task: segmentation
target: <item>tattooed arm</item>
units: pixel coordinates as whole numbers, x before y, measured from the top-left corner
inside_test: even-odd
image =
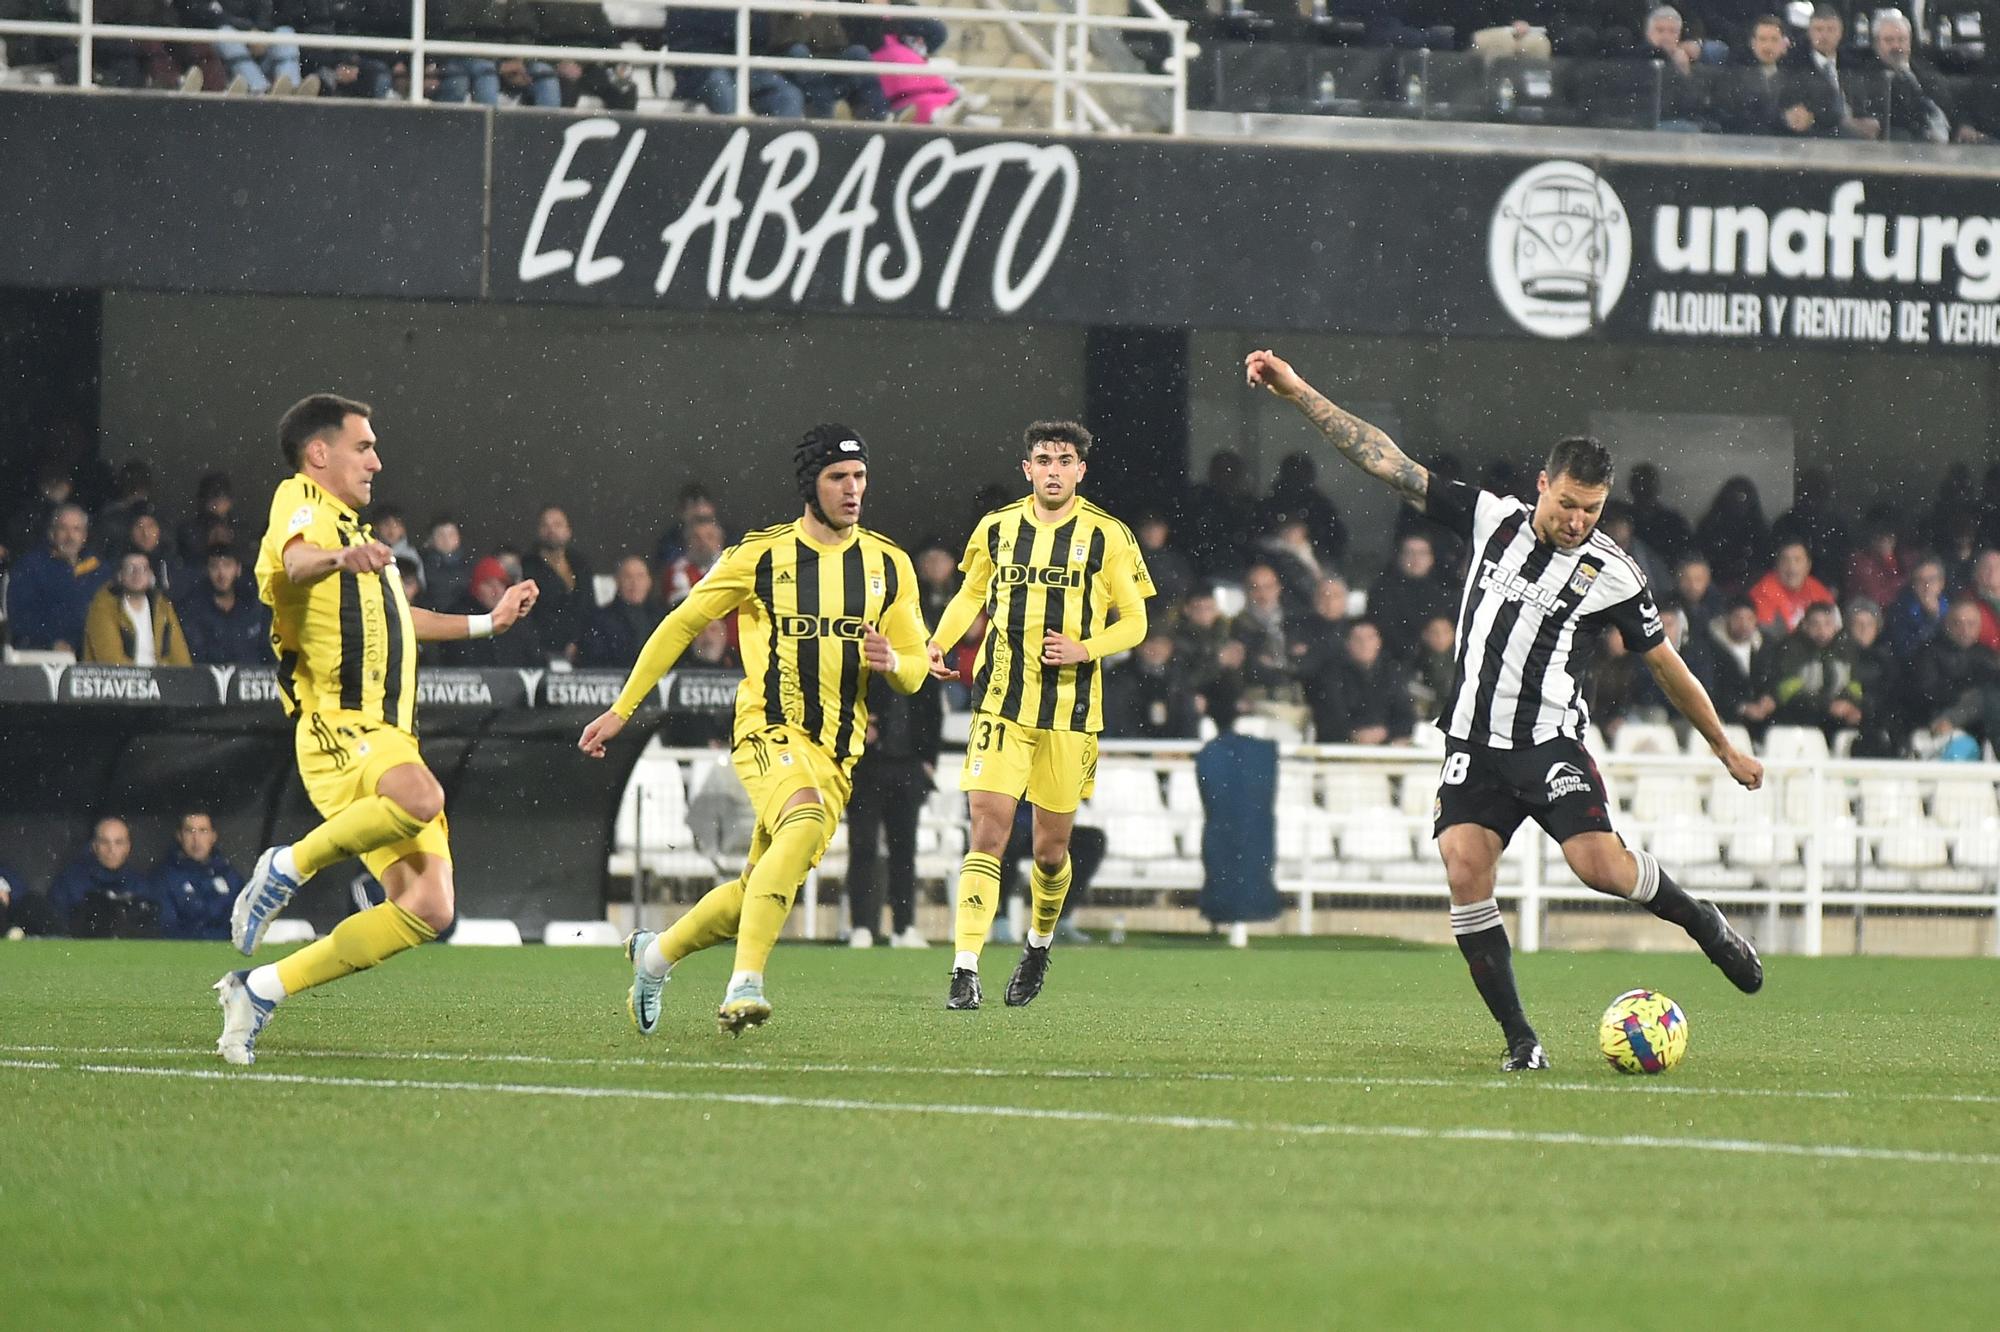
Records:
[[[1334,405],[1296,373],[1288,363],[1269,350],[1253,351],[1246,360],[1246,378],[1251,387],[1263,387],[1294,404],[1341,454],[1370,475],[1394,488],[1406,502],[1420,510],[1424,509],[1430,480],[1428,470],[1404,454],[1383,431]]]

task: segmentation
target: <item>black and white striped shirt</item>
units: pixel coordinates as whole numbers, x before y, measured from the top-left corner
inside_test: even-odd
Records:
[[[1438,721],[1449,737],[1501,750],[1523,748],[1564,737],[1581,740],[1589,717],[1572,659],[1578,627],[1617,626],[1631,652],[1644,653],[1665,640],[1655,600],[1637,563],[1600,531],[1570,552],[1539,541],[1533,532],[1531,505],[1459,482],[1433,480],[1425,505],[1427,516],[1467,538],[1470,563],[1456,631],[1457,684]]]

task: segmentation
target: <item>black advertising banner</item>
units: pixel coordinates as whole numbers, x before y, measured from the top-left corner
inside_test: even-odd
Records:
[[[597,117],[561,124],[523,118],[496,122],[490,294],[505,299],[731,309],[795,309],[1129,325],[1566,339],[1764,341],[1972,350],[2000,347],[2000,175],[1846,171],[1434,150],[1357,152],[1289,145],[1020,138]]]
[[[1990,354],[2000,343],[2000,180],[1958,176],[1826,171],[1685,169],[1548,159],[1520,169],[1493,206],[1487,232],[1486,289],[1518,330],[1542,338],[1605,337],[1622,340],[1687,340],[1886,347]]]
[[[1715,161],[1731,144],[1635,136],[1632,155],[1564,153],[1602,137],[1526,132],[1505,148],[1421,145],[1361,149],[1269,142],[1015,135],[718,118],[606,116],[258,100],[0,90],[0,285],[505,300],[704,310],[793,311],[1169,328],[1726,344],[1777,343],[1987,354],[2000,345],[2000,154],[1909,160],[1890,145],[1796,145],[1808,159]],[[310,187],[282,163],[312,162]]]
[[[325,104],[281,100],[0,91],[0,285],[472,299],[480,295],[486,115],[454,108],[399,109],[325,98]]]
[[[600,116],[570,122],[502,117],[495,123],[491,295],[503,299],[699,308],[776,309],[1102,324],[1506,333],[1495,310],[1465,312],[1455,270],[1470,262],[1468,198],[1497,197],[1509,173],[1491,157],[1337,153],[1313,148],[1139,140],[1061,139],[686,121]]]

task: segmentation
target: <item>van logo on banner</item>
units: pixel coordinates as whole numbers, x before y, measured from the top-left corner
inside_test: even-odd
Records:
[[[1610,185],[1587,166],[1569,161],[1549,161],[1528,169],[1515,179],[1502,196],[1493,215],[1488,238],[1489,276],[1503,307],[1519,326],[1543,338],[1566,339],[1581,335],[1606,318],[1625,289],[1632,258],[1632,232],[1627,211]]]

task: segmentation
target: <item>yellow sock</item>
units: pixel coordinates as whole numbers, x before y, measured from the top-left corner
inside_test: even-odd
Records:
[[[393,902],[387,902],[344,919],[326,936],[279,960],[275,966],[288,996],[374,966],[397,953],[437,938],[431,927]]]
[[[425,826],[390,798],[378,795],[356,801],[292,845],[292,854],[302,881],[343,860],[414,837]]]
[[[783,815],[772,830],[770,846],[754,866],[745,885],[736,948],[735,970],[761,973],[783,927],[799,887],[831,837],[831,821],[823,805],[803,803]]]
[[[1038,863],[1033,865],[1031,876],[1031,929],[1037,934],[1045,936],[1053,934],[1060,917],[1072,880],[1071,859],[1067,855],[1055,874],[1046,874]]]
[[[676,964],[686,956],[737,936],[745,898],[744,880],[739,878],[713,888],[660,936],[659,945],[669,964]]]
[[[964,857],[959,881],[955,922],[956,949],[960,952],[980,953],[1001,900],[1001,870],[999,858],[972,850]]]

